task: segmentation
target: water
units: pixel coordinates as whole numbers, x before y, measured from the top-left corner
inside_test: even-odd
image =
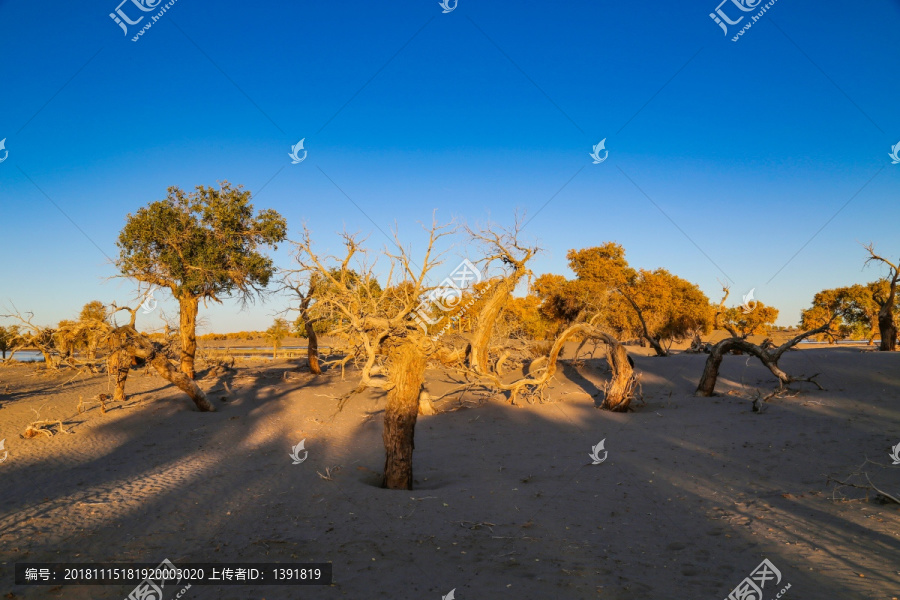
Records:
[[[18,361],[23,362],[44,362],[43,355],[39,351],[33,350],[23,350],[15,353],[13,358]],[[10,358],[10,353],[7,351],[7,358]]]

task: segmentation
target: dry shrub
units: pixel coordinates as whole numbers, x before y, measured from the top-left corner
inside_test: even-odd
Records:
[[[532,356],[536,358],[549,355],[550,352],[553,345],[553,340],[547,340],[543,341],[535,341],[529,346],[529,350]]]

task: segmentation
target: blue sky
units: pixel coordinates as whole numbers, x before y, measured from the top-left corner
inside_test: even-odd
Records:
[[[719,279],[730,279],[734,299],[756,287],[756,298],[781,310],[780,324],[795,324],[817,290],[876,279],[878,269],[862,268],[870,240],[887,255],[900,257],[900,165],[891,165],[889,149],[900,140],[900,78],[896,77],[900,1],[874,0],[863,10],[841,3],[779,0],[736,43],[733,34],[757,12],[742,13],[729,0],[722,8],[733,19],[747,15],[728,37],[709,17],[718,2],[662,3],[460,1],[454,11],[443,15],[437,2],[177,2],[136,43],[130,37],[150,18],[132,27],[127,37],[109,16],[119,3],[26,3],[0,0],[0,139],[5,138],[8,158],[0,164],[0,234],[6,251],[0,264],[0,303],[33,312],[42,324],[72,317],[87,300],[119,301],[132,297],[134,283],[117,278],[109,259],[127,214],[163,196],[168,185],[188,189],[225,179],[254,191],[256,208],[275,208],[287,218],[293,238],[305,222],[323,248],[337,249],[336,231],[367,232],[376,246],[385,231],[398,227],[402,238],[421,239],[418,223],[438,217],[511,224],[517,209],[532,217],[524,233],[546,250],[533,263],[533,271],[569,274],[564,254],[613,239],[624,245],[632,266],[663,267],[698,284],[713,300],[719,297]],[[234,301],[202,310],[206,332],[264,329],[288,299],[275,297],[242,312]],[[306,138],[307,160],[290,165],[289,150],[300,138]],[[594,165],[588,154],[605,137],[609,158]],[[273,253],[279,265],[290,266],[289,247]],[[121,6],[132,20],[142,14],[130,0]],[[157,317],[139,323],[149,329],[160,324]],[[475,248],[456,250],[476,259]]]

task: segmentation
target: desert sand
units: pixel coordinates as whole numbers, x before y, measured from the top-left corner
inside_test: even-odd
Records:
[[[792,373],[818,374],[825,391],[799,383],[800,394],[772,398],[760,413],[751,410],[751,399],[774,389],[776,381],[754,358],[726,356],[714,399],[692,396],[707,356],[678,353],[663,359],[630,345],[641,380],[644,403],[636,402],[632,413],[616,414],[596,409],[607,368],[600,354],[577,365],[566,359],[543,403],[510,406],[499,397],[458,394],[437,402],[438,414],[418,417],[414,491],[390,491],[378,488],[384,457],[381,435],[384,395],[373,391],[359,395],[336,415],[333,396],[349,390],[356,381],[334,369],[314,378],[299,361],[242,361],[235,372],[199,380],[218,410],[201,414],[184,395],[159,377],[133,369],[125,404],[111,404],[104,414],[96,403],[79,413],[78,404],[108,390],[106,375],[46,374],[32,364],[0,367],[0,436],[10,454],[0,467],[0,596],[12,599],[101,599],[126,597],[133,586],[27,587],[12,583],[15,561],[128,562],[332,562],[335,582],[329,587],[192,587],[183,598],[212,599],[351,598],[438,599],[455,589],[455,598],[556,598],[620,600],[724,598],[765,558],[781,571],[781,583],[764,588],[768,600],[789,583],[788,600],[900,598],[900,505],[881,502],[873,491],[837,485],[833,480],[866,484],[863,471],[879,489],[900,497],[900,465],[891,465],[890,447],[900,442],[900,355],[854,346],[804,348],[787,354],[780,364]],[[66,432],[24,440],[19,434],[35,419],[62,419]],[[439,371],[429,371],[428,392],[438,395],[451,385]],[[290,448],[305,438],[308,460],[292,465]],[[595,466],[588,453],[603,439],[608,458]]]

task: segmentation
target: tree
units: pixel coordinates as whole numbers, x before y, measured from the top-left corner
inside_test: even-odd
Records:
[[[391,266],[385,288],[392,293],[380,293],[381,287],[372,285],[376,279],[372,264],[365,261],[366,253],[356,235],[343,234],[345,253],[341,259],[321,255],[314,249],[310,232],[305,230],[301,241],[296,243],[296,259],[300,267],[292,272],[299,282],[320,279],[326,283],[311,308],[314,316],[340,315],[339,322],[331,334],[346,341],[348,351],[344,363],[356,357],[362,364],[358,386],[349,394],[339,400],[338,409],[352,396],[370,387],[388,392],[384,416],[383,441],[385,449],[385,463],[382,486],[391,489],[413,489],[412,458],[414,447],[414,433],[425,374],[426,358],[431,347],[426,334],[410,316],[419,304],[419,298],[435,288],[426,284],[428,273],[438,265],[435,246],[440,239],[452,233],[453,229],[433,223],[429,233],[428,247],[415,268],[408,252],[395,237],[395,253],[384,252]],[[352,261],[358,261],[358,270],[351,269]]]
[[[76,361],[75,352],[81,352],[81,362],[93,363],[102,335],[100,331],[94,324],[99,323],[108,323],[107,307],[100,301],[96,300],[85,304],[81,310],[78,319],[74,321],[66,320],[60,321],[54,333],[54,343],[61,355],[68,362],[74,365]]]
[[[720,366],[725,354],[735,349],[755,356],[775,375],[779,382],[779,389],[783,388],[790,383],[801,381],[812,383],[821,389],[823,388],[815,381],[816,374],[806,378],[790,376],[779,367],[778,363],[783,354],[804,339],[827,331],[831,322],[800,334],[776,348],[766,347],[749,342],[743,337],[732,337],[724,339],[713,346],[707,359],[695,395],[707,397],[713,396]]]
[[[12,325],[10,326],[0,326],[0,352],[4,361],[7,359],[7,352],[11,352],[10,360],[22,344],[22,339],[18,326]]]
[[[13,326],[17,335],[11,342],[15,345],[14,352],[21,348],[33,347],[40,351],[44,359],[44,369],[57,369],[59,365],[59,353],[56,346],[55,329],[50,327],[38,325],[33,322],[34,314],[27,311],[23,316],[13,304],[11,314],[0,315],[0,318],[13,319],[19,322],[18,326]]]
[[[179,303],[181,347],[181,371],[193,379],[196,348],[196,322],[200,300],[219,302],[224,298],[238,294],[243,302],[251,301],[263,291],[274,272],[272,260],[257,251],[263,246],[275,246],[286,238],[286,221],[276,211],[269,209],[254,213],[250,192],[223,180],[218,188],[197,186],[195,191],[188,194],[176,187],[169,187],[166,199],[154,202],[129,215],[118,240],[120,253],[117,264],[122,274],[152,286],[168,288]]]
[[[130,319],[128,324],[121,326],[104,321],[93,321],[92,326],[100,333],[110,349],[108,359],[108,371],[115,381],[114,400],[122,401],[126,400],[125,385],[135,357],[143,359],[146,363],[154,367],[161,376],[183,391],[195,404],[198,410],[205,412],[214,412],[215,408],[209,401],[202,389],[187,375],[174,367],[168,357],[168,346],[152,340],[135,328],[136,313],[139,308],[118,307],[113,304],[110,311],[111,316],[120,311],[129,312]]]
[[[733,337],[743,339],[751,335],[763,335],[769,332],[777,319],[779,311],[773,307],[765,305],[761,302],[757,302],[749,312],[740,307],[727,308],[721,315],[720,323]]]
[[[281,345],[282,340],[290,334],[290,327],[287,320],[278,318],[274,322],[266,331],[266,338],[272,342],[273,346],[273,359],[275,359],[277,354],[277,350]]]
[[[622,333],[635,332],[649,343],[658,356],[666,356],[669,352],[664,342],[684,338],[697,332],[709,332],[714,318],[708,299],[695,285],[663,269],[649,270],[636,270],[628,265],[623,246],[610,241],[602,246],[570,251],[566,256],[582,287],[571,287],[566,291],[581,298],[567,303],[572,307],[590,308],[585,297],[605,298],[605,303],[599,314],[607,326]],[[617,294],[619,298],[609,297],[610,292]]]
[[[815,294],[811,307],[801,313],[801,329],[812,329],[826,322],[835,311],[840,309],[839,319],[834,323],[832,336],[827,336],[833,342],[835,337],[843,339],[866,339],[870,346],[879,332],[878,319],[880,308],[873,298],[879,295],[886,295],[888,288],[888,281],[880,280],[865,285],[855,284],[851,286],[823,290]]]
[[[874,245],[870,243],[865,248],[871,256],[866,261],[866,266],[871,262],[881,263],[889,268],[888,278],[884,278],[887,283],[887,291],[875,290],[872,296],[874,301],[879,307],[878,322],[881,340],[879,351],[894,351],[896,347],[898,330],[894,318],[893,312],[896,299],[896,290],[897,284],[900,279],[900,269],[898,263],[894,263],[876,254]]]
[[[308,283],[315,276],[323,282],[310,309],[312,318],[334,318],[335,326],[328,334],[343,342],[345,354],[341,367],[354,360],[360,366],[358,386],[338,399],[338,411],[354,395],[372,387],[387,392],[382,439],[385,447],[384,488],[411,489],[415,426],[423,398],[426,364],[432,357],[462,373],[468,379],[464,387],[480,386],[493,392],[509,392],[512,403],[520,392],[544,389],[553,376],[562,346],[573,335],[605,341],[610,347],[607,357],[614,374],[607,391],[604,409],[627,411],[635,378],[624,349],[613,337],[583,322],[572,326],[555,340],[541,367],[528,370],[530,375],[512,380],[502,378],[497,364],[502,364],[510,342],[498,334],[498,325],[519,279],[530,273],[526,263],[538,250],[518,244],[519,220],[511,232],[491,227],[468,231],[470,238],[486,247],[484,267],[473,274],[473,263],[464,262],[437,286],[427,285],[429,274],[441,263],[438,245],[444,237],[454,234],[452,226],[432,223],[424,253],[415,262],[395,234],[393,248],[385,250],[387,281],[377,287],[373,263],[356,235],[343,234],[345,251],[341,257],[320,255],[314,248],[309,231],[296,243],[298,268],[293,271],[295,280]],[[459,318],[464,307],[478,310],[471,341],[460,349],[441,335],[451,314]],[[502,273],[483,280],[493,264],[503,264]],[[476,304],[461,305],[468,288]],[[460,286],[445,283],[459,280]]]

